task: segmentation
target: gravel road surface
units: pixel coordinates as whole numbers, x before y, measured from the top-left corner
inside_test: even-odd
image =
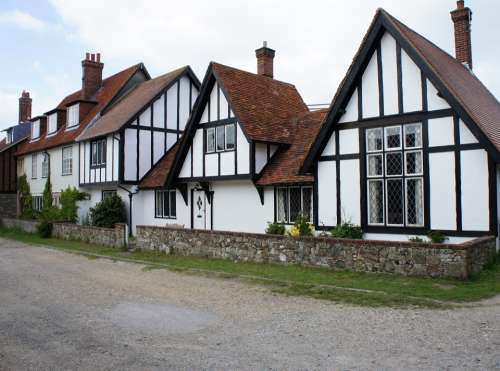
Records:
[[[230,279],[204,277],[160,270],[144,271],[141,265],[100,259],[92,260],[85,257],[0,239],[0,370],[223,370],[282,370],[448,369],[481,370],[500,369],[500,297],[486,301],[475,307],[450,310],[405,310],[361,308],[305,298],[296,298],[272,294],[265,288],[252,286]]]

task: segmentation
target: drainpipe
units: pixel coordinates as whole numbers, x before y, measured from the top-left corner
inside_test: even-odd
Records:
[[[129,233],[129,237],[132,237],[132,205],[133,195],[137,194],[139,192],[137,186],[133,186],[132,189],[133,191],[130,190],[120,185],[118,185],[118,187],[124,190],[128,193],[129,199],[129,219],[128,223]]]

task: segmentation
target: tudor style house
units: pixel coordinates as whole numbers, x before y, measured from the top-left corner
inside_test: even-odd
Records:
[[[31,107],[32,101],[29,92],[23,91],[19,101],[19,119],[17,124],[4,130],[6,134],[5,138],[0,143],[0,215],[14,217],[17,213],[17,177],[23,173],[18,170],[16,162],[15,154],[19,146],[28,139],[30,132],[31,125],[29,121],[31,114]]]
[[[456,58],[454,58],[383,10],[379,8],[353,61],[332,102],[324,124],[301,170],[316,172],[316,198],[315,219],[318,227],[330,228],[343,222],[349,221],[362,226],[366,238],[407,240],[409,236],[424,235],[430,230],[441,230],[452,242],[487,234],[497,235],[497,184],[500,174],[497,164],[500,160],[500,143],[498,134],[500,122],[500,104],[472,72],[472,63],[470,27],[471,11],[459,0],[456,9],[450,13],[455,26]]]
[[[139,184],[155,165],[177,142],[183,133],[190,114],[198,96],[200,83],[190,67],[186,66],[152,79],[146,76],[110,107],[102,111],[100,117],[91,123],[77,138],[79,150],[79,184],[82,190],[91,194],[91,205],[95,204],[111,193],[118,193],[129,206],[129,222],[132,227],[132,220],[142,221],[142,214],[153,210],[144,210],[144,205],[138,200],[134,205],[133,200]]]
[[[86,53],[86,58],[82,62],[82,88],[66,97],[54,108],[44,114],[31,119],[31,134],[29,140],[20,145],[16,154],[19,166],[27,176],[33,198],[33,205],[37,210],[42,208],[42,194],[48,177],[50,176],[55,204],[58,204],[58,196],[61,191],[69,186],[79,188],[79,146],[76,142],[76,138],[93,122],[100,116],[101,112],[115,103],[137,84],[149,78],[149,74],[142,63],[132,66],[105,79],[101,78],[104,65],[100,59],[100,55]],[[86,215],[93,198],[88,202],[81,202],[79,212],[80,219]]]
[[[309,175],[299,175],[298,172],[323,119],[325,112],[310,113],[294,85],[273,79],[273,60],[275,51],[265,46],[256,51],[258,72],[254,74],[212,62],[209,66],[202,84],[199,97],[182,138],[141,182],[139,195],[143,209],[144,215],[136,219],[138,224],[163,225],[168,223],[182,225],[187,228],[255,232],[263,233],[268,223],[276,220],[286,223],[292,223],[299,213],[304,213],[312,222],[313,198],[313,177]]]

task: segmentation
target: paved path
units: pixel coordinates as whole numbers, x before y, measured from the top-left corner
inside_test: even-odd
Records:
[[[500,299],[493,299],[480,307],[451,310],[403,310],[360,308],[303,298],[292,298],[269,293],[266,289],[247,285],[237,281],[169,272],[164,270],[143,271],[140,265],[102,259],[98,260],[0,239],[0,370],[7,370],[149,370],[164,369],[197,370],[246,369],[250,370],[283,369],[341,369],[346,370],[381,369],[500,369]]]

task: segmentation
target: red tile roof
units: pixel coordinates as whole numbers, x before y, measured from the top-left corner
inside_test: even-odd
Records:
[[[150,172],[150,173],[145,176],[139,185],[141,189],[159,188],[164,186],[165,184],[178,150],[180,141],[173,145],[166,154],[157,163]]]
[[[291,143],[293,133],[289,129],[290,118],[309,111],[307,107],[294,85],[276,80],[262,75],[255,74],[212,62],[212,68],[222,88],[228,97],[233,110],[244,130],[250,139],[258,141],[281,143]]]
[[[46,133],[38,140],[34,142],[27,142],[21,145],[15,155],[21,155],[44,150],[58,146],[74,142],[77,137],[87,126],[91,121],[115,96],[125,84],[137,71],[141,69],[142,64],[140,63],[115,74],[103,80],[102,86],[98,91],[93,99],[97,102],[81,120],[77,129],[66,131],[66,127],[64,124],[56,134],[47,138]],[[67,96],[58,104],[57,108],[66,109],[66,104],[70,103],[77,100],[81,97],[81,91],[79,90]]]
[[[189,67],[185,66],[150,80],[145,81],[141,83],[123,97],[107,112],[93,124],[88,127],[77,139],[78,141],[85,140],[112,133],[118,130],[124,125],[166,87],[171,83],[188,71]]]
[[[277,153],[265,167],[256,183],[261,186],[277,184],[314,182],[314,175],[302,175],[299,173],[305,159],[318,133],[327,114],[327,110],[325,109],[306,113],[292,119],[291,123],[293,126],[293,142],[289,147],[283,150],[278,150]]]

